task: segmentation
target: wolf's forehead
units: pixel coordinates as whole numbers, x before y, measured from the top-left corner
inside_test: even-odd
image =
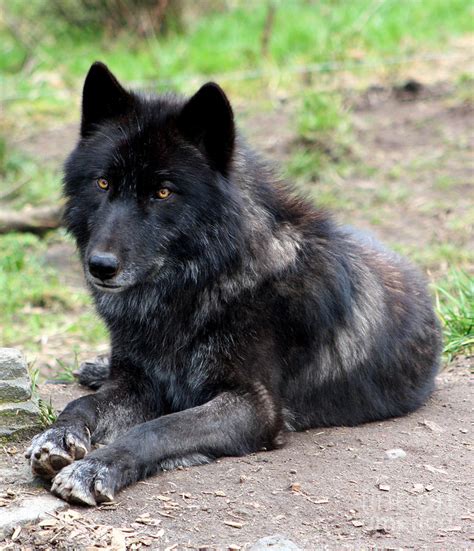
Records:
[[[150,165],[159,165],[167,160],[171,152],[176,149],[177,144],[173,142],[168,128],[165,126],[149,125],[143,126],[138,123],[133,127],[118,127],[112,146],[112,160],[121,166],[125,165],[137,165],[137,168],[144,168]]]

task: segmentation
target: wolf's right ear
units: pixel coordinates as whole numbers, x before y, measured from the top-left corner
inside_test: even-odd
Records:
[[[96,125],[106,120],[126,114],[131,109],[133,102],[133,96],[123,88],[115,77],[109,70],[106,65],[100,62],[95,62],[91,67],[86,77],[83,90],[82,107],[81,136],[86,137],[91,133]]]
[[[201,87],[195,95],[190,98],[183,108],[178,121],[181,132],[204,152],[213,166],[224,174],[227,172],[233,152],[235,139],[235,128],[232,108],[224,92],[217,84],[210,82]]]

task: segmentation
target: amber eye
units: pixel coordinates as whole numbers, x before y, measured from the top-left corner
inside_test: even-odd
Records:
[[[169,198],[172,192],[171,191],[169,188],[163,187],[164,188],[160,188],[155,194],[158,199],[162,199],[163,200]]]
[[[97,184],[100,189],[104,191],[106,191],[109,189],[109,185],[108,181],[104,178],[98,178],[97,180]]]

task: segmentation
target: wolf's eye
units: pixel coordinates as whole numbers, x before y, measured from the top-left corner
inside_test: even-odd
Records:
[[[104,178],[98,178],[97,181],[97,185],[102,191],[106,191],[109,189],[109,185],[108,181]]]
[[[155,194],[156,198],[163,200],[169,198],[169,197],[171,194],[172,193],[170,189],[166,187],[163,187],[156,191]]]

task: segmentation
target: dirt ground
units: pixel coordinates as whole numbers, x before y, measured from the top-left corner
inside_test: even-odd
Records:
[[[351,428],[335,428],[290,435],[284,449],[240,458],[227,458],[210,465],[164,473],[119,493],[115,504],[97,509],[73,508],[36,526],[26,527],[5,543],[9,548],[52,549],[140,548],[163,549],[247,549],[261,537],[280,534],[304,549],[474,549],[472,466],[472,378],[473,358],[464,358],[451,365],[438,379],[438,388],[425,408],[408,417]],[[472,104],[459,97],[455,89],[442,85],[412,96],[386,89],[372,89],[353,99],[354,122],[359,169],[330,184],[354,206],[337,213],[340,220],[371,230],[389,243],[404,246],[423,257],[441,244],[459,251],[474,250],[472,191],[474,164],[472,153],[474,144]],[[287,161],[295,142],[291,105],[284,104],[264,113],[251,107],[243,111],[243,125],[251,142],[261,148],[272,160]],[[39,494],[46,490],[32,486],[18,446],[1,454],[0,467],[17,474],[2,476],[0,504],[9,509],[27,493]],[[32,139],[22,145],[31,153],[59,162],[74,141],[77,129],[71,126],[50,131],[46,140]],[[72,286],[81,284],[71,245],[59,244],[48,253],[49,262],[62,270],[62,278]],[[82,391],[75,385],[43,385],[41,393],[59,408]],[[65,343],[58,339],[53,350],[50,342],[36,360],[47,377],[50,357],[69,358]],[[446,273],[451,261],[434,259],[432,273]],[[402,449],[406,456],[387,460],[386,450]],[[325,183],[312,183],[316,200]],[[371,201],[382,188],[382,199]],[[78,359],[92,356],[89,348]],[[470,260],[464,262],[465,269],[474,268]]]
[[[298,434],[289,434],[286,446],[279,450],[254,454],[243,458],[225,458],[209,465],[167,472],[139,483],[116,496],[116,503],[97,509],[74,507],[67,513],[60,513],[37,525],[24,527],[8,548],[61,549],[121,549],[117,542],[153,549],[247,549],[260,538],[280,534],[303,549],[474,549],[474,523],[472,469],[473,393],[468,360],[459,362],[438,378],[438,387],[429,403],[416,413],[406,417],[352,428],[317,429]],[[1,466],[16,470],[0,484],[5,507],[11,507],[26,494],[46,492],[32,485],[18,445],[16,454],[2,454]],[[42,394],[60,408],[80,392],[76,385],[43,385]],[[406,456],[389,460],[386,451],[400,448]]]

